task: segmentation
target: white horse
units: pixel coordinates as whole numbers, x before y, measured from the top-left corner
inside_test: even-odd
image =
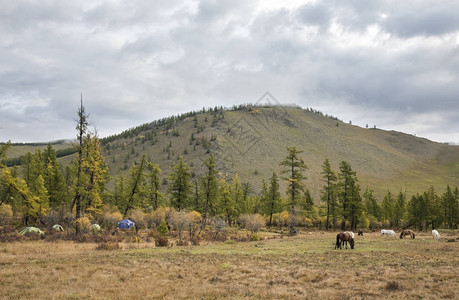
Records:
[[[440,240],[440,235],[438,231],[434,229],[433,231],[432,229],[432,233],[433,239]]]
[[[381,232],[381,236],[388,235],[386,236],[391,236],[395,237],[396,236],[394,231],[392,230],[388,230],[382,229]]]

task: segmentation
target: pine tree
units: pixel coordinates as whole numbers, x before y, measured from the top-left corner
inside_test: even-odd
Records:
[[[382,219],[385,220],[389,221],[391,226],[395,225],[394,224],[394,220],[393,215],[395,204],[395,199],[390,191],[388,191],[384,197],[382,203]]]
[[[381,221],[381,207],[377,201],[377,200],[373,194],[375,192],[367,187],[363,195],[364,203],[368,214],[374,216],[377,220]]]
[[[61,170],[61,166],[58,164],[56,153],[49,143],[47,148],[43,154],[44,166],[44,170],[43,177],[45,186],[49,194],[49,201],[50,207],[55,208],[67,202],[68,198],[68,193],[67,186],[65,182],[64,177]]]
[[[344,161],[342,161],[339,166],[340,172],[338,176],[339,180],[339,198],[341,202],[342,214],[343,218],[341,226],[342,231],[346,229],[346,222],[350,221],[351,229],[355,230],[363,209],[362,199],[360,195],[360,188],[357,183],[357,179],[356,172],[352,170],[350,164]]]
[[[336,229],[337,208],[336,193],[336,185],[337,177],[335,173],[331,168],[330,162],[327,157],[324,162],[322,166],[322,171],[321,173],[324,179],[325,183],[321,193],[321,200],[326,203],[326,230],[330,229],[330,215],[332,216],[332,220],[333,228]]]
[[[238,175],[237,172],[234,176],[230,190],[231,196],[233,198],[232,201],[235,205],[237,217],[238,216],[242,214],[248,213],[248,206],[247,199],[244,199],[243,194],[243,192],[240,180]]]
[[[310,192],[309,189],[306,189],[304,193],[303,198],[302,208],[307,218],[314,218],[315,216],[315,210],[314,212],[315,206],[314,201]]]
[[[219,207],[219,211],[225,215],[226,221],[230,225],[236,220],[238,213],[238,209],[237,204],[234,197],[232,197],[231,192],[231,188],[227,181],[222,177],[219,181],[219,201],[218,199]]]
[[[77,133],[77,153],[75,159],[76,169],[76,173],[75,182],[73,186],[74,199],[71,208],[75,207],[75,217],[76,221],[75,223],[76,235],[78,235],[80,231],[78,224],[81,217],[82,209],[81,202],[85,195],[84,181],[85,181],[83,170],[83,150],[84,138],[87,133],[88,127],[88,120],[89,116],[86,112],[81,98],[80,105],[78,109],[78,122],[76,127]]]
[[[304,190],[303,180],[307,178],[302,173],[307,167],[303,160],[299,156],[303,151],[296,150],[296,147],[287,147],[288,154],[285,158],[279,165],[287,168],[281,172],[288,175],[284,178],[287,182],[287,190],[286,192],[289,197],[291,209],[290,220],[289,228],[290,234],[295,234],[298,230],[294,227],[298,224],[297,217],[297,209],[298,203],[301,197],[301,194]]]
[[[189,203],[188,202],[190,196],[191,190],[191,185],[190,181],[191,177],[190,168],[184,161],[183,163],[183,159],[180,155],[178,163],[174,163],[172,167],[172,171],[169,177],[171,183],[169,189],[171,196],[171,206],[175,208],[179,211],[183,209],[188,207]]]
[[[148,192],[152,208],[155,210],[163,203],[164,199],[164,194],[160,192],[161,182],[161,177],[160,179],[161,170],[158,165],[151,162],[148,162],[148,168],[149,172],[148,176],[149,180],[149,185]]]
[[[144,172],[146,168],[146,160],[144,155],[140,163],[136,164],[136,163],[133,164],[129,172],[128,184],[127,189],[126,206],[124,210],[123,216],[124,218],[128,216],[128,212],[132,209],[142,205],[141,200],[141,196],[143,192],[143,188],[145,185],[145,174]]]
[[[265,192],[266,187],[262,190],[263,208],[263,213],[269,216],[268,226],[272,226],[273,214],[281,212],[282,208],[282,201],[279,189],[279,180],[277,175],[274,171],[269,181],[269,186]],[[264,187],[266,185],[263,180]]]
[[[217,174],[215,158],[212,154],[203,162],[206,168],[205,175],[201,178],[201,190],[202,198],[204,202],[203,205],[203,211],[202,228],[204,228],[206,224],[209,212],[213,210],[213,206],[215,206],[218,193],[218,183],[216,175]]]

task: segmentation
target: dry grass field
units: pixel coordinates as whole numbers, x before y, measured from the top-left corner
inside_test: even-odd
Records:
[[[0,299],[228,299],[374,299],[459,299],[459,241],[457,232],[442,233],[442,241],[434,241],[429,234],[418,234],[415,240],[383,237],[376,233],[356,237],[356,249],[333,250],[336,233],[302,232],[299,236],[269,239],[252,242],[228,242],[186,247],[154,248],[150,243],[122,244],[121,250],[96,250],[97,244],[62,241],[53,242],[41,241],[6,243],[0,244]]]

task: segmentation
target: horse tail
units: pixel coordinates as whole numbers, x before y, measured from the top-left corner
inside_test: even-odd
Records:
[[[400,239],[402,239],[404,235],[404,231],[402,231],[400,235]]]
[[[415,234],[416,233],[412,232],[412,239],[415,239]]]

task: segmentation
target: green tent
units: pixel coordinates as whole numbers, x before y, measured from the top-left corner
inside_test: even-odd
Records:
[[[52,226],[52,229],[57,232],[63,232],[64,230],[62,226],[58,224],[56,224]]]
[[[26,227],[22,229],[19,233],[21,235],[23,235],[27,233],[34,233],[43,234],[45,233],[38,228],[36,227]]]
[[[100,231],[101,229],[100,225],[96,224],[92,224],[90,229],[92,230],[90,231]]]

